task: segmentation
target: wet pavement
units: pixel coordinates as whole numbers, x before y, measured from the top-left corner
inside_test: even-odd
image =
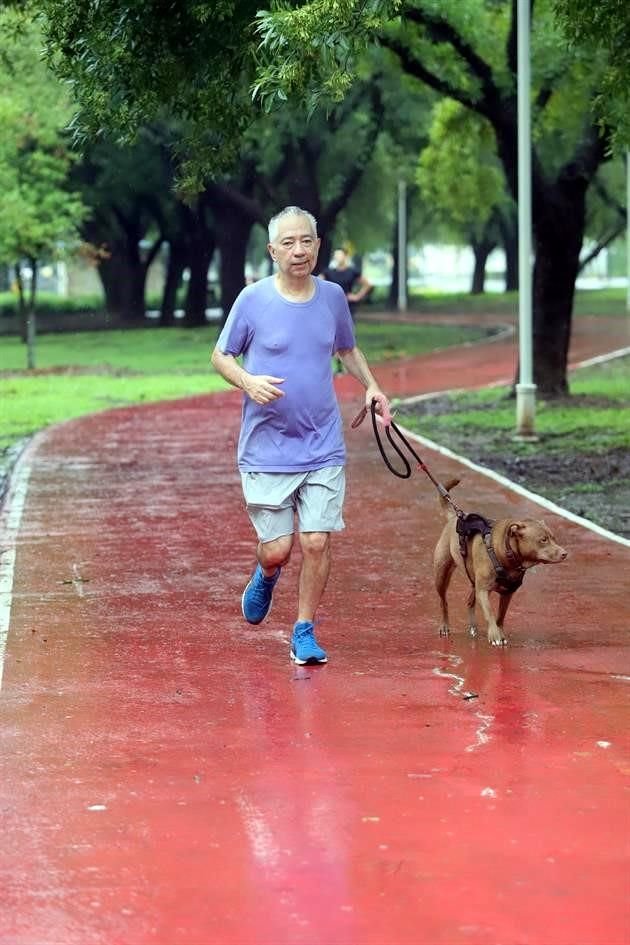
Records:
[[[390,476],[375,450],[368,424],[349,432],[347,531],[333,540],[333,571],[316,630],[331,659],[327,666],[295,668],[288,660],[289,629],[293,623],[299,555],[289,563],[277,587],[272,614],[258,629],[243,624],[239,598],[253,564],[253,539],[233,462],[241,395],[230,394],[110,411],[53,428],[37,436],[14,471],[13,493],[0,537],[5,573],[15,536],[16,570],[1,697],[2,912],[0,942],[15,945],[477,945],[624,945],[630,941],[628,893],[630,624],[628,604],[630,549],[546,511],[545,518],[571,554],[566,563],[530,571],[512,604],[506,627],[511,646],[499,650],[464,633],[466,581],[457,575],[452,584],[452,637],[440,640],[430,557],[442,525],[434,490],[420,472],[408,482]],[[509,341],[443,352],[381,369],[378,377],[391,395],[484,384],[513,374],[514,346]],[[461,505],[492,517],[541,515],[537,504],[468,469],[456,494]],[[574,361],[620,346],[595,331],[575,337]],[[422,448],[421,453],[439,479],[463,474],[459,463]],[[338,383],[347,421],[362,403],[359,385],[344,376]]]

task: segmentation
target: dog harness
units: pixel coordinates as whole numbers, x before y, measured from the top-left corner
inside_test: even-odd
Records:
[[[507,534],[505,550],[506,557],[514,564],[509,571],[501,565],[492,546],[492,536],[493,522],[477,513],[468,513],[457,517],[456,530],[459,537],[459,546],[468,578],[474,586],[474,581],[469,572],[467,564],[468,544],[476,534],[480,534],[489,557],[495,571],[499,594],[512,594],[521,586],[526,569],[518,562],[517,557],[508,543]]]

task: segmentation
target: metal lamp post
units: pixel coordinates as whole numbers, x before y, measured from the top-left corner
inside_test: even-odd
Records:
[[[627,271],[626,275],[627,281],[627,288],[626,307],[628,312],[630,312],[630,150],[626,154],[626,216],[627,222],[626,239],[627,261]]]
[[[407,195],[406,182],[400,178],[398,185],[398,270],[397,303],[398,311],[403,312],[407,310]]]
[[[515,435],[519,438],[535,438],[536,386],[533,381],[532,332],[532,264],[531,150],[530,65],[530,0],[518,0],[517,9],[517,85],[518,107],[518,223],[519,245],[519,381],[516,386],[516,428]]]

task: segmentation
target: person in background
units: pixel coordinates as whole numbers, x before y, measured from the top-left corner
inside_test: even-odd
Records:
[[[287,207],[270,220],[268,249],[278,271],[244,288],[233,305],[210,359],[214,367],[230,383],[243,391],[243,408],[238,449],[238,461],[246,507],[258,539],[256,568],[241,597],[242,616],[251,624],[259,624],[269,613],[275,586],[291,553],[297,530],[302,557],[298,586],[297,617],[291,637],[290,658],[299,665],[327,662],[327,655],[314,636],[315,615],[325,590],[331,566],[331,532],[342,531],[346,452],[342,421],[333,382],[332,357],[338,354],[348,371],[365,388],[365,405],[375,402],[378,413],[387,418],[390,406],[355,341],[354,328],[345,294],[338,285],[313,277],[320,245],[315,217],[298,207]]]
[[[331,265],[323,270],[322,278],[340,285],[344,292],[352,315],[354,317],[357,303],[361,302],[372,290],[373,285],[352,263],[348,253],[344,248],[339,248],[334,251]]]

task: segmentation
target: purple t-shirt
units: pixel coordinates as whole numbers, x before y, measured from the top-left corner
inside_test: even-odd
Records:
[[[235,356],[243,355],[243,366],[250,374],[264,374],[286,379],[279,386],[285,396],[261,406],[245,395],[238,449],[238,466],[241,471],[274,472],[297,472],[344,464],[346,457],[341,418],[333,384],[332,357],[337,350],[354,348],[355,340],[351,316],[343,291],[337,284],[314,278],[315,292],[311,301],[299,303],[288,301],[277,290],[273,275],[244,288],[236,300],[216,344],[221,352]]]

